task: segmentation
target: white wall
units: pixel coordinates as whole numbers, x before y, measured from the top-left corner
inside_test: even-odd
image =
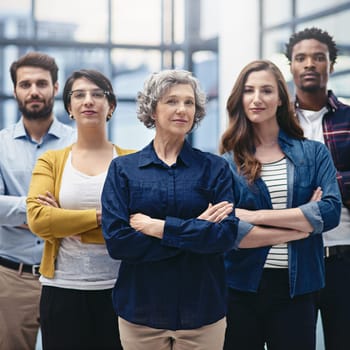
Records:
[[[219,40],[219,94],[220,98],[219,102],[220,116],[220,136],[227,126],[227,119],[225,107],[227,99],[234,83],[241,69],[248,63],[253,60],[258,59],[258,36],[259,32],[258,11],[258,0],[219,0],[220,7]]]

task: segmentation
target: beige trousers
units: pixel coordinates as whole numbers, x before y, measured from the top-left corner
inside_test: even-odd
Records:
[[[0,349],[13,350],[31,350],[35,349],[36,340],[39,327],[39,306],[41,287],[38,278],[29,273],[23,273],[19,275],[18,271],[0,266]]]
[[[222,350],[223,348],[226,325],[226,317],[212,324],[191,330],[178,330],[174,331],[162,329],[157,329],[137,324],[131,323],[119,317],[119,326],[121,342],[124,350],[210,350]]]

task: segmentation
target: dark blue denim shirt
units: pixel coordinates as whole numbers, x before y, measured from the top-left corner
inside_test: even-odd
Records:
[[[287,171],[288,185],[287,202],[288,208],[299,207],[314,229],[308,238],[288,243],[289,275],[290,293],[291,297],[321,289],[325,284],[322,233],[336,227],[339,222],[341,203],[341,199],[336,178],[336,171],[328,150],[324,145],[316,141],[304,140],[297,140],[289,137],[284,133],[280,131],[279,144],[287,159]],[[241,220],[239,224],[238,235],[234,250],[227,253],[225,259],[229,287],[237,290],[254,292],[258,289],[265,262],[270,246],[266,247],[250,249],[238,249],[239,242],[252,229],[252,225]],[[252,185],[248,185],[245,179],[237,172],[232,153],[222,155],[229,163],[234,176],[234,185],[235,207],[249,210],[272,209],[271,199],[267,187],[261,178],[257,179]],[[309,202],[313,192],[319,185],[323,191],[322,200],[318,202]]]
[[[238,220],[233,213],[219,224],[197,218],[208,206],[225,200],[233,203],[233,177],[228,165],[221,157],[194,149],[186,141],[176,162],[173,166],[168,166],[157,157],[152,143],[139,152],[114,159],[110,166],[102,194],[102,227],[108,251],[111,257],[122,260],[118,279],[113,290],[113,303],[118,315],[130,322],[157,328],[176,330],[181,329],[194,329],[217,321],[225,316],[225,284],[224,252],[232,249],[237,235]],[[129,215],[140,212],[153,218],[165,220],[163,240],[148,236],[131,228],[129,224]]]

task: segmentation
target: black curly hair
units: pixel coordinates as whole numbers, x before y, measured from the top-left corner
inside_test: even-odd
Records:
[[[306,28],[303,30],[295,33],[289,38],[289,42],[285,45],[286,47],[285,55],[290,63],[292,59],[292,54],[293,48],[297,43],[303,40],[312,39],[318,40],[320,42],[327,45],[329,52],[330,60],[333,65],[336,61],[338,53],[338,48],[337,50],[336,44],[332,36],[330,36],[328,32],[315,27],[310,28]]]

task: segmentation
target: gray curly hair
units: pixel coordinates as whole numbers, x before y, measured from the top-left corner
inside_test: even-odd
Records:
[[[137,97],[137,118],[148,128],[155,128],[155,120],[151,117],[153,116],[158,102],[169,90],[172,86],[180,84],[189,84],[193,89],[195,97],[195,115],[192,129],[199,124],[199,123],[204,117],[206,113],[205,109],[206,101],[206,94],[201,89],[198,80],[194,77],[193,77],[191,72],[184,70],[177,70],[163,70],[159,72],[151,74],[146,80],[144,84],[143,91],[138,92]]]

